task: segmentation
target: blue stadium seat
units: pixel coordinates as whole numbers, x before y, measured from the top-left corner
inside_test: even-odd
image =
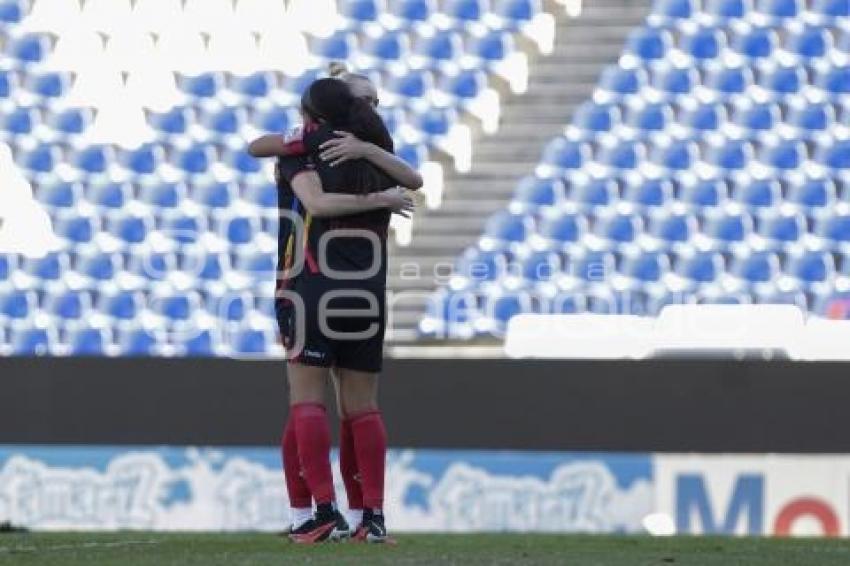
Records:
[[[207,357],[215,354],[215,343],[212,332],[207,329],[199,331],[184,341],[183,345],[185,349],[185,355],[192,357]]]
[[[522,260],[522,274],[525,280],[534,283],[551,281],[562,269],[561,260],[558,254],[546,251],[538,251],[532,253]]]
[[[23,3],[18,0],[3,0],[0,4],[0,23],[7,24],[16,24],[21,22],[25,14],[25,9]]]
[[[665,58],[672,45],[672,38],[669,31],[663,29],[653,28],[641,28],[631,32],[628,38],[626,47],[627,51],[639,59],[647,62],[660,60]]]
[[[180,244],[194,243],[200,238],[203,233],[207,231],[207,216],[196,213],[177,209],[172,211],[166,211],[162,212],[161,230],[165,236]]]
[[[591,207],[602,206],[606,206],[616,201],[619,196],[616,182],[610,178],[601,178],[599,179],[592,179],[585,181],[572,184],[569,188],[568,193],[569,199],[579,204]]]
[[[802,0],[757,0],[756,7],[757,11],[767,15],[776,20],[783,20],[796,17],[805,9]]]
[[[655,24],[670,25],[674,25],[680,21],[689,19],[695,14],[696,10],[692,0],[656,0],[653,4],[650,21]]]
[[[273,106],[271,108],[257,112],[254,116],[253,122],[255,126],[263,132],[278,133],[284,133],[289,131],[295,124],[299,123],[298,117],[293,114],[292,109],[280,106]]]
[[[748,213],[725,211],[721,213],[712,213],[706,214],[704,231],[706,235],[715,240],[717,246],[721,248],[732,244],[744,242],[753,230],[753,221]]]
[[[775,96],[782,97],[800,92],[802,88],[806,83],[806,78],[804,69],[798,66],[786,66],[778,65],[771,68],[765,68],[760,73],[761,77],[759,84]]]
[[[542,220],[540,230],[542,236],[558,246],[573,244],[580,241],[587,230],[587,221],[582,215],[571,212],[549,215]]]
[[[514,193],[514,201],[530,207],[547,206],[551,206],[561,202],[564,197],[564,189],[563,184],[560,180],[548,178],[542,178],[534,176],[525,176],[518,184]]]
[[[671,268],[669,257],[666,253],[655,251],[644,251],[628,256],[623,261],[621,267],[622,274],[642,284],[655,283],[659,282],[665,274],[669,272]]]
[[[480,95],[487,87],[487,77],[485,73],[480,70],[474,69],[460,71],[456,74],[448,75],[444,75],[443,79],[440,84],[441,90],[461,100],[468,99],[474,99]]]
[[[311,42],[311,52],[318,57],[329,60],[347,60],[351,58],[353,53],[356,49],[356,37],[351,33],[344,30],[336,32],[325,38],[313,38]]]
[[[699,147],[694,141],[686,141],[674,140],[669,145],[663,146],[657,146],[654,158],[655,162],[664,168],[671,171],[681,171],[690,170],[699,159]]]
[[[389,3],[391,12],[394,15],[408,23],[421,23],[428,22],[436,11],[434,0],[398,0]]]
[[[637,94],[647,83],[647,78],[646,73],[643,69],[635,68],[626,69],[615,65],[608,65],[603,71],[599,80],[599,88],[612,95],[618,100],[630,95]]]
[[[161,146],[154,144],[142,144],[141,146],[132,149],[121,151],[119,159],[122,165],[135,175],[148,175],[156,172],[165,160],[165,155]]]
[[[209,112],[204,113],[201,117],[201,122],[207,129],[216,134],[225,135],[238,133],[247,120],[246,114],[243,108],[239,107],[225,106]]]
[[[636,169],[642,158],[644,147],[639,143],[632,141],[622,141],[608,147],[603,147],[600,153],[599,162],[613,169],[623,171]]]
[[[155,209],[176,208],[181,204],[185,197],[187,191],[184,183],[176,182],[149,181],[140,183],[137,197],[139,201],[148,205]]]
[[[57,208],[74,208],[81,199],[82,193],[82,186],[78,183],[55,180],[51,180],[41,184],[34,186],[34,195],[37,200],[48,207]]]
[[[724,34],[719,30],[711,27],[701,27],[690,33],[685,34],[681,40],[681,49],[697,61],[700,61],[717,58],[724,48],[726,43]]]
[[[850,245],[850,214],[846,213],[839,213],[818,219],[816,226],[816,233],[824,239],[828,245],[839,245],[846,246]]]
[[[91,146],[71,154],[74,166],[85,174],[94,175],[106,172],[111,163],[116,162],[115,153],[112,147],[108,146]]]
[[[459,24],[464,25],[481,21],[488,9],[488,7],[483,0],[444,0],[442,3],[442,13],[453,19]]]
[[[806,221],[803,215],[796,213],[786,213],[774,211],[769,212],[761,215],[758,219],[758,234],[767,241],[769,247],[783,249],[790,244],[798,243],[806,232]]]
[[[442,30],[429,37],[423,36],[419,36],[414,47],[414,53],[420,56],[425,57],[429,66],[433,66],[442,63],[450,63],[458,60],[463,52],[463,46],[462,37],[457,32],[450,30]]]
[[[783,140],[778,142],[763,146],[760,153],[760,160],[766,165],[775,169],[782,170],[795,170],[800,167],[806,160],[806,148],[802,141],[796,140]]]
[[[170,292],[166,291],[156,293],[150,297],[149,307],[157,314],[164,318],[168,322],[183,322],[191,320],[199,305],[198,297],[193,293]]]
[[[228,214],[217,221],[218,227],[217,232],[228,242],[234,245],[247,244],[251,243],[260,231],[259,221],[256,217],[243,214]]]
[[[738,95],[743,94],[754,82],[753,74],[750,68],[741,66],[739,67],[711,66],[705,70],[706,77],[705,80],[705,85],[714,90],[716,95],[722,100]]]
[[[0,99],[5,99],[10,98],[17,85],[16,77],[12,72],[5,70],[0,70]]]
[[[84,327],[71,330],[67,339],[68,347],[68,354],[74,356],[100,356],[104,354],[106,344],[109,344],[109,337],[107,332],[101,328]]]
[[[302,96],[308,87],[316,80],[323,77],[322,72],[317,69],[310,69],[297,76],[291,77],[284,77],[282,86],[284,90],[298,97]],[[299,120],[295,123],[300,123],[300,118]]]
[[[361,24],[376,21],[381,12],[376,0],[341,0],[338,4],[338,9],[340,14],[351,21],[355,24]]]
[[[766,102],[764,103],[754,103],[749,105],[736,108],[732,115],[732,121],[745,130],[744,137],[756,136],[767,132],[771,132],[781,120],[781,112],[779,106],[774,103]]]
[[[4,282],[8,280],[13,272],[17,269],[17,255],[2,253],[4,254],[0,254],[0,282]]]
[[[505,60],[515,49],[513,37],[510,32],[499,30],[490,30],[486,34],[479,36],[475,36],[469,39],[467,45],[467,52],[472,54],[485,63],[493,63]]]
[[[86,200],[99,207],[109,209],[123,209],[132,199],[132,188],[128,183],[104,181],[98,181],[85,184]]]
[[[788,116],[787,123],[798,130],[797,135],[803,139],[807,139],[816,134],[829,130],[835,122],[835,111],[833,105],[826,103],[808,103],[798,106],[790,106]]]
[[[65,73],[45,72],[41,73],[28,73],[24,82],[24,87],[30,92],[44,99],[58,99],[68,94],[71,87],[72,81],[69,75]]]
[[[559,137],[552,140],[545,148],[542,159],[542,163],[560,172],[574,169],[578,169],[591,160],[591,148],[588,143],[568,140],[562,137]]]
[[[61,161],[61,153],[59,148],[55,146],[45,145],[41,145],[32,149],[20,151],[17,157],[16,161],[25,168],[36,173],[52,173],[57,162]]]
[[[781,202],[782,198],[781,185],[776,179],[771,178],[761,179],[744,178],[735,183],[732,193],[733,199],[749,208],[769,208],[778,206]]]
[[[711,207],[715,207],[725,202],[728,198],[729,191],[726,182],[718,178],[709,178],[705,179],[695,179],[691,182],[683,183],[678,196],[680,201],[696,208]]]
[[[791,256],[785,269],[786,273],[798,280],[802,285],[809,285],[829,282],[833,276],[835,269],[834,260],[832,254],[827,252],[821,251],[808,250]]]
[[[642,225],[640,216],[626,213],[616,213],[614,214],[606,214],[598,216],[594,223],[594,231],[596,235],[605,240],[613,248],[634,242],[641,229]]]
[[[834,169],[850,169],[850,140],[838,140],[829,145],[818,150],[818,160],[828,167]]]
[[[832,205],[836,198],[837,193],[834,181],[828,178],[810,178],[804,178],[801,182],[790,184],[787,200],[806,208],[824,208]]]
[[[54,220],[53,227],[56,235],[64,239],[73,244],[84,244],[92,241],[96,232],[100,228],[96,218],[88,215],[82,215],[74,211],[69,214],[57,215]]]
[[[497,334],[504,331],[509,320],[515,316],[523,313],[532,312],[533,308],[530,296],[527,293],[519,292],[501,294],[494,296],[488,296],[486,301],[485,312],[491,314],[496,326],[494,330]]]
[[[754,157],[753,147],[749,142],[737,140],[726,140],[722,145],[711,147],[708,153],[708,162],[722,169],[729,171],[746,169]]]
[[[187,132],[189,124],[194,123],[194,116],[190,108],[181,106],[177,106],[165,112],[150,112],[147,114],[148,122],[156,131],[166,134],[183,134]]]
[[[751,4],[751,0],[704,0],[706,8],[706,12],[711,15],[722,21],[732,19],[742,19],[749,13],[752,8]]]
[[[807,60],[826,56],[831,46],[832,37],[828,33],[823,27],[807,26],[798,31],[789,33],[785,41],[785,47],[787,51]]]
[[[271,95],[276,86],[276,80],[274,74],[270,72],[258,72],[245,76],[232,76],[230,82],[229,86],[232,91],[244,97],[249,100],[254,99],[262,99]]]
[[[255,278],[261,280],[268,280],[274,278],[277,267],[277,258],[274,254],[257,250],[249,250],[244,252],[239,253],[236,258],[235,268],[241,273]]]
[[[231,347],[234,353],[244,355],[257,355],[264,354],[276,340],[268,330],[250,329],[241,329],[232,336],[232,340]]]
[[[574,314],[586,311],[586,298],[582,293],[575,291],[566,291],[558,293],[550,302],[548,311],[554,314]]]
[[[177,83],[182,90],[191,97],[199,99],[210,99],[218,96],[225,86],[225,78],[223,73],[211,72],[207,72],[199,75],[191,76],[181,76]]]
[[[0,315],[7,318],[21,320],[29,318],[35,311],[37,303],[35,292],[15,289],[10,290],[0,294]]]
[[[160,342],[159,338],[147,330],[142,328],[135,328],[122,331],[119,335],[118,343],[121,354],[125,356],[148,356],[155,355],[158,351],[158,346]]]
[[[731,46],[736,52],[745,57],[752,60],[756,60],[765,59],[774,56],[779,44],[779,39],[776,31],[770,27],[755,26],[744,30],[735,36]]]
[[[230,269],[228,256],[224,254],[200,251],[190,252],[184,250],[178,257],[178,266],[181,271],[188,273],[204,282],[211,282],[220,281]]]
[[[371,39],[365,43],[362,51],[366,54],[384,63],[404,61],[409,54],[410,48],[409,36],[405,33],[400,31],[388,31],[379,36]]]
[[[725,120],[725,109],[721,104],[705,103],[693,105],[685,111],[682,117],[682,124],[691,129],[696,136],[708,132],[718,131]]]
[[[19,37],[11,39],[5,47],[5,54],[24,65],[39,63],[45,60],[51,49],[50,40],[46,35],[34,34],[26,34]]]
[[[570,269],[572,276],[590,283],[603,283],[609,280],[616,272],[616,257],[612,252],[606,251],[594,251],[586,250],[584,254],[576,258],[572,258]]]
[[[743,255],[735,257],[731,270],[734,275],[749,284],[768,283],[774,281],[780,273],[781,269],[779,258],[776,253],[768,252],[751,251]]]
[[[670,106],[664,103],[649,103],[636,108],[631,109],[628,114],[628,124],[639,131],[643,135],[650,135],[654,133],[663,133],[673,122],[673,112]]]
[[[669,213],[665,211],[664,212],[650,217],[650,234],[659,240],[668,247],[689,242],[698,229],[698,225],[696,219],[693,215],[681,212],[677,212]]]
[[[189,183],[188,191],[189,197],[195,202],[209,209],[220,209],[227,208],[232,205],[236,196],[236,189],[233,183],[222,182],[207,179]]]
[[[210,306],[211,314],[221,321],[228,323],[236,323],[244,321],[248,315],[251,307],[251,300],[248,296],[230,293],[216,300]]]
[[[586,131],[592,135],[597,135],[611,130],[620,121],[620,114],[618,106],[613,104],[596,104],[592,102],[585,102],[576,109],[573,119],[573,125],[582,130]]]
[[[122,242],[129,244],[136,244],[144,241],[153,228],[153,219],[149,216],[144,216],[133,213],[122,213],[117,211],[106,217],[106,227],[108,232]]]
[[[494,0],[492,9],[494,13],[505,21],[508,27],[515,27],[520,25],[533,19],[536,14],[542,12],[542,7],[539,0]]]
[[[433,75],[428,70],[417,70],[413,69],[406,72],[398,74],[394,73],[390,74],[385,77],[384,86],[388,91],[400,95],[401,97],[414,100],[421,99],[427,96],[434,83]]]
[[[95,281],[103,283],[112,281],[120,271],[120,255],[96,251],[92,252],[90,251],[86,253],[79,252],[76,259],[75,270],[79,273]]]
[[[91,109],[81,108],[71,108],[55,113],[48,114],[48,124],[53,130],[62,134],[69,135],[81,134],[93,123],[93,113]]]
[[[223,162],[234,171],[242,175],[249,175],[259,173],[262,167],[261,162],[256,158],[252,156],[242,147],[237,149],[224,149],[222,157]]]
[[[660,207],[665,206],[673,200],[673,183],[668,179],[650,179],[642,178],[637,182],[627,184],[624,195],[624,200],[645,207]]]
[[[144,306],[143,295],[137,292],[127,291],[112,291],[100,293],[97,302],[97,310],[113,319],[120,321],[133,321],[138,317]]]
[[[127,271],[142,278],[146,282],[164,281],[176,270],[176,258],[174,253],[167,251],[161,251],[153,249],[148,246],[140,246],[128,259],[128,266]]]
[[[4,131],[11,135],[24,135],[31,134],[33,130],[39,122],[39,117],[35,108],[17,107],[11,109],[0,117],[0,128]]]
[[[396,147],[396,155],[401,158],[414,168],[418,170],[427,158],[427,150],[422,144],[403,144]]]
[[[723,274],[725,263],[723,257],[720,253],[707,251],[696,251],[691,254],[678,257],[676,261],[676,271],[679,275],[692,282],[698,284],[714,283]]]
[[[173,165],[187,174],[205,174],[216,160],[213,146],[202,144],[197,144],[184,150],[176,150],[172,158]]]
[[[814,11],[819,14],[832,18],[843,17],[850,17],[850,0],[816,0],[813,7]]]
[[[273,209],[277,207],[278,201],[278,191],[276,185],[263,179],[257,181],[253,180],[248,180],[244,183],[241,194],[243,200],[259,207]]]
[[[48,329],[40,327],[20,327],[13,330],[11,341],[13,355],[23,356],[44,355],[51,351],[54,341],[52,334]]]
[[[529,219],[523,215],[512,214],[506,211],[500,211],[491,216],[486,223],[484,230],[484,236],[503,244],[516,243],[524,241],[529,230]]]
[[[675,98],[682,95],[686,95],[692,92],[695,86],[699,84],[700,78],[696,69],[692,67],[677,67],[664,65],[652,71],[651,83],[654,88],[659,91],[667,98]]]
[[[23,258],[21,265],[22,269],[31,276],[46,282],[53,282],[60,281],[65,277],[69,270],[69,258],[67,253],[63,252],[51,252],[42,257],[36,258]]]
[[[850,94],[850,65],[846,64],[842,66],[834,66],[830,68],[824,73],[819,75],[817,79],[818,86],[825,90],[827,94],[833,97],[844,97]]]
[[[499,251],[487,251],[473,247],[469,247],[461,256],[457,261],[455,273],[463,277],[470,282],[474,284],[478,284],[482,282],[495,281],[502,277],[506,273],[507,267],[507,262],[504,254]]]

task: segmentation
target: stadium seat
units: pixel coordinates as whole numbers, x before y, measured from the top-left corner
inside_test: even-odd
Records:
[[[689,214],[681,212],[671,214],[666,212],[650,216],[650,234],[661,242],[666,247],[689,242],[698,229],[696,218]]]
[[[44,355],[51,352],[55,339],[47,328],[37,327],[28,327],[24,326],[13,330],[11,341],[12,351],[12,355],[23,356]]]
[[[21,264],[22,270],[31,276],[43,282],[55,282],[60,281],[66,276],[69,271],[69,257],[67,253],[63,252],[51,252],[42,257],[32,258],[23,257]]]
[[[767,132],[771,132],[781,120],[781,112],[778,104],[768,103],[757,103],[737,108],[732,115],[732,122],[744,130],[744,137],[754,137]]]
[[[794,278],[802,285],[809,285],[828,282],[834,274],[835,266],[832,254],[826,252],[809,250],[791,256],[788,261],[788,265],[785,270],[787,274]]]
[[[75,329],[70,332],[67,339],[68,347],[68,354],[74,356],[100,356],[104,354],[105,346],[110,340],[107,332],[101,328],[88,328],[84,327]]]
[[[225,79],[222,73],[209,72],[193,76],[186,75],[181,77],[178,83],[178,87],[182,89],[186,94],[194,98],[203,99],[210,99],[216,97],[223,89],[225,85]]]
[[[376,21],[381,12],[376,0],[341,0],[338,4],[338,8],[340,15],[350,20],[354,23],[359,24]]]
[[[682,184],[678,197],[680,201],[688,205],[698,208],[719,206],[727,200],[729,191],[727,185],[723,180],[716,178],[708,178],[706,179],[694,179]]]
[[[696,11],[692,0],[657,0],[653,3],[651,14],[648,21],[654,25],[661,25],[670,26],[675,25],[683,20],[687,20],[693,17]]]
[[[718,131],[725,120],[725,109],[721,104],[704,103],[694,105],[684,111],[682,119],[682,124],[690,129],[694,134],[698,136],[708,132]]]
[[[24,17],[25,9],[21,2],[17,0],[4,0],[0,5],[0,22],[7,24],[13,24],[20,23]]]
[[[560,257],[558,254],[546,251],[538,251],[532,253],[522,260],[521,268],[524,279],[529,282],[534,283],[551,281],[561,270],[562,266]]]
[[[850,94],[850,65],[845,65],[841,66],[835,66],[828,69],[824,74],[820,75],[817,80],[818,86],[825,90],[831,97],[842,97]]]
[[[819,150],[819,161],[828,167],[837,170],[850,169],[850,140],[838,140],[829,145]]]
[[[99,207],[109,209],[123,209],[132,199],[132,188],[128,183],[101,181],[93,181],[85,184],[86,200]]]
[[[639,59],[646,62],[664,59],[671,48],[672,42],[672,38],[669,31],[655,28],[643,28],[634,31],[630,34],[627,43],[627,52],[633,55]]]
[[[679,275],[692,282],[698,284],[714,283],[721,275],[724,271],[724,262],[723,257],[720,253],[714,252],[695,252],[692,254],[677,258],[676,265],[676,270]]]
[[[813,208],[821,208],[830,206],[835,200],[837,195],[834,180],[826,178],[811,178],[811,177],[792,184],[789,189],[788,201],[800,205],[806,209]]]
[[[700,61],[717,58],[725,47],[725,38],[722,32],[712,27],[702,27],[684,35],[681,42],[682,50],[696,61]]]
[[[142,328],[127,329],[119,333],[118,345],[122,356],[150,356],[158,353],[160,341],[157,336]]]
[[[827,131],[835,122],[835,111],[833,106],[826,103],[806,103],[804,104],[791,106],[788,114],[787,123],[797,129],[797,136],[803,139],[809,139],[814,135]]]
[[[752,232],[753,228],[753,222],[751,217],[747,213],[730,211],[725,211],[721,213],[706,213],[704,233],[714,240],[717,247],[722,248],[732,244],[744,242]]]
[[[8,318],[21,320],[29,318],[35,310],[37,303],[36,294],[31,291],[13,289],[0,294],[0,316]]]
[[[806,154],[807,150],[803,142],[796,140],[786,140],[774,143],[763,146],[760,153],[760,161],[769,167],[779,170],[796,170],[804,164],[807,158]]]
[[[82,198],[82,187],[79,183],[51,180],[34,188],[34,195],[38,201],[47,206],[54,208],[74,208]]]
[[[731,45],[735,52],[751,60],[757,60],[769,58],[775,54],[779,44],[779,39],[777,33],[773,28],[768,27],[754,26],[736,35]]]
[[[97,307],[98,311],[115,320],[127,322],[135,320],[142,311],[144,303],[143,295],[137,292],[127,291],[113,291],[100,294],[97,303]]]
[[[591,159],[591,148],[589,144],[582,142],[572,141],[559,137],[551,141],[545,148],[541,162],[558,173],[562,173],[565,171],[580,168]]]
[[[816,0],[813,7],[815,12],[824,16],[831,18],[846,17],[850,17],[850,1],[846,0]]]
[[[17,60],[19,64],[24,65],[39,63],[44,61],[51,49],[49,38],[46,36],[35,34],[27,34],[10,40],[5,47],[5,54],[11,58]]]
[[[542,178],[534,176],[527,176],[522,179],[517,186],[514,193],[514,201],[528,207],[551,206],[561,202],[564,197],[564,190],[563,183],[559,180],[547,178]]]
[[[570,269],[573,276],[588,283],[603,283],[609,281],[612,276],[616,273],[616,257],[612,252],[604,251],[591,251],[587,250],[582,256],[573,259]]]
[[[271,95],[276,87],[276,80],[272,72],[257,72],[246,76],[238,76],[234,75],[229,82],[229,87],[231,91],[236,93],[248,100],[256,99],[261,100]]]
[[[758,234],[763,237],[771,248],[775,248],[784,249],[788,244],[792,244],[798,242],[806,232],[806,225],[805,218],[801,215],[797,213],[786,213],[773,211],[769,213],[761,215],[758,220]]]
[[[751,0],[704,0],[706,8],[706,12],[721,21],[733,19],[742,19],[751,11]]]
[[[388,4],[392,14],[401,19],[407,24],[422,23],[428,22],[437,11],[434,0],[397,0]]]
[[[802,0],[757,0],[756,5],[756,10],[766,15],[775,20],[782,20],[797,17],[804,9]]]
[[[733,199],[749,208],[770,208],[778,206],[781,202],[782,198],[782,193],[780,183],[775,179],[758,179],[744,178],[735,183],[732,193]]]
[[[153,219],[149,216],[143,216],[138,214],[116,212],[106,216],[106,227],[108,232],[120,241],[129,244],[136,244],[144,241],[153,228]]]
[[[804,70],[798,66],[784,66],[778,65],[771,68],[766,68],[761,71],[761,76],[760,85],[776,97],[782,97],[800,92],[806,81]]]
[[[845,246],[850,245],[850,214],[844,213],[839,213],[818,219],[815,230],[817,235],[825,239],[826,244],[832,246],[843,245]]]
[[[70,135],[81,134],[93,123],[93,114],[90,109],[81,109],[71,108],[48,116],[48,125],[55,131],[61,134]]]
[[[642,227],[642,222],[639,216],[625,213],[617,213],[613,214],[605,213],[598,216],[594,223],[594,232],[610,246],[615,249],[624,244],[632,243],[640,232]]]
[[[569,244],[573,244],[580,241],[587,230],[587,220],[583,216],[576,213],[553,213],[544,218],[541,223],[540,234],[545,238],[557,246],[561,246]]]
[[[638,183],[628,183],[624,193],[624,200],[643,207],[660,207],[665,206],[673,200],[674,190],[672,182],[668,179],[649,179],[641,178]]]
[[[731,97],[742,94],[754,83],[753,73],[749,67],[740,66],[736,67],[732,66],[728,67],[708,66],[705,72],[706,76],[705,81],[706,86],[709,87],[720,100],[725,100]]]
[[[615,65],[611,65],[606,67],[603,71],[599,81],[599,88],[612,95],[618,100],[629,95],[637,94],[647,82],[646,72],[641,69],[634,68],[630,69],[625,69]]]
[[[177,182],[144,182],[140,184],[137,197],[139,201],[148,205],[155,209],[162,209],[177,208],[185,198],[186,192],[185,184]]]
[[[72,82],[68,74],[51,72],[28,74],[23,86],[30,92],[44,99],[60,99],[65,95],[69,94]]]
[[[831,36],[823,27],[807,26],[798,31],[788,34],[785,41],[785,47],[787,51],[805,60],[817,58],[821,58],[827,55],[831,47]]]
[[[644,148],[641,144],[631,141],[623,141],[609,146],[601,148],[599,162],[608,167],[614,170],[635,170],[643,157]]]
[[[53,227],[56,235],[73,244],[83,244],[91,242],[100,226],[97,218],[90,215],[82,215],[76,212],[69,211],[69,213],[56,215]]]
[[[774,281],[779,274],[781,269],[779,258],[775,253],[769,252],[750,252],[735,258],[731,270],[732,274],[748,284],[768,283]]]
[[[588,207],[606,206],[615,202],[619,195],[616,182],[612,179],[608,178],[606,179],[592,179],[585,181],[572,184],[568,189],[569,199],[580,205]]]
[[[657,90],[664,96],[669,99],[674,99],[680,96],[690,94],[699,83],[700,79],[699,75],[696,69],[692,67],[661,66],[652,71],[651,84]]]
[[[593,136],[609,131],[620,121],[619,110],[616,105],[604,105],[587,102],[581,105],[575,112],[573,120],[573,125]]]
[[[730,171],[746,169],[750,164],[754,156],[753,146],[749,142],[736,140],[728,140],[721,145],[710,148],[708,155],[708,162],[724,170]]]
[[[187,132],[189,124],[193,122],[194,118],[189,108],[179,106],[162,113],[152,112],[148,113],[148,122],[157,131],[167,134],[182,134]]]
[[[660,282],[663,276],[671,270],[669,257],[666,253],[655,251],[640,252],[627,257],[623,260],[621,268],[622,274],[634,280],[640,284],[650,284]]]
[[[654,161],[663,168],[671,171],[682,170],[690,170],[699,159],[699,147],[694,141],[672,141],[669,145],[663,146],[656,146]]]
[[[420,36],[414,46],[413,53],[418,56],[424,59],[424,65],[429,68],[439,65],[441,63],[451,63],[458,60],[463,52],[463,45],[462,38],[457,32],[450,30],[437,31],[432,37]]]
[[[404,61],[409,56],[410,50],[410,44],[409,37],[406,33],[399,31],[391,31],[378,37],[370,38],[364,45],[363,52],[367,55],[372,57],[381,64]]]
[[[525,216],[513,214],[503,211],[495,214],[489,218],[485,226],[484,233],[484,237],[491,239],[498,244],[505,244],[516,243],[524,241],[529,229],[529,221]]]
[[[629,110],[627,123],[638,131],[640,135],[650,135],[654,133],[663,133],[673,122],[673,112],[670,106],[664,103],[651,103]]]
[[[0,128],[10,135],[22,135],[31,134],[39,120],[39,116],[34,108],[18,107],[0,117]]]
[[[185,349],[185,355],[192,357],[206,357],[216,355],[215,344],[212,332],[207,329],[200,329],[195,333],[184,341],[183,345]]]

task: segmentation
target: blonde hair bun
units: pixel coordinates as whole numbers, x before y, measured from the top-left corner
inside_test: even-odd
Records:
[[[329,63],[328,69],[328,73],[330,77],[335,78],[340,78],[347,74],[348,74],[348,69],[345,63],[337,61]]]

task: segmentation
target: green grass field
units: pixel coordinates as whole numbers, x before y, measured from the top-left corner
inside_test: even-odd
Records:
[[[475,564],[551,564],[585,566],[641,566],[645,565],[726,566],[832,566],[850,566],[850,540],[791,539],[670,538],[536,535],[401,535],[396,546],[380,546],[349,543],[297,546],[273,535],[255,534],[223,534],[63,533],[59,534],[0,534],[0,565],[60,565],[65,566],[134,565],[205,565],[359,564],[364,565]]]

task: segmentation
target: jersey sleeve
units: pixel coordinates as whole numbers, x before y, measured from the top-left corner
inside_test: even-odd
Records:
[[[303,128],[297,127],[282,135],[284,147],[284,155],[288,156],[301,155],[308,153],[305,143],[305,133]]]
[[[277,166],[277,173],[280,179],[290,184],[297,175],[303,172],[310,171],[314,171],[315,167],[313,161],[306,155],[294,155],[291,156],[279,158]]]

